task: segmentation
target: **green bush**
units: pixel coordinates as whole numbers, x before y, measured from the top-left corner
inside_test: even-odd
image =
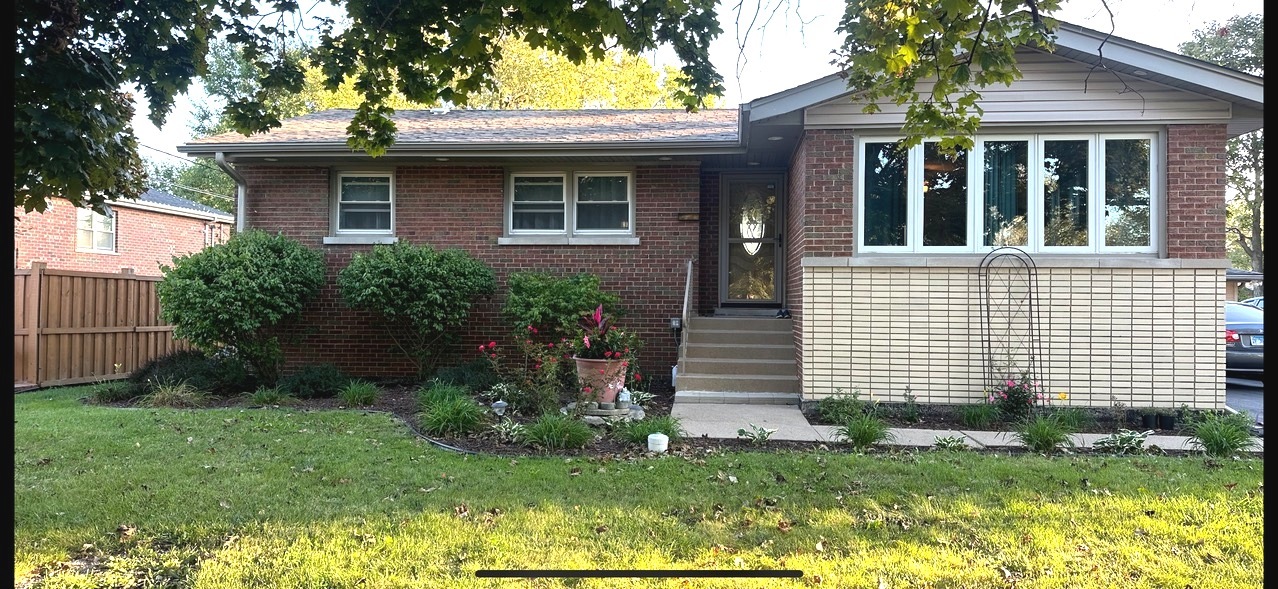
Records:
[[[579,420],[559,414],[547,414],[525,427],[520,440],[527,445],[540,448],[546,451],[554,451],[564,449],[583,448],[594,439],[595,432],[590,426]]]
[[[484,419],[485,413],[484,409],[469,397],[453,397],[435,403],[426,411],[422,418],[422,429],[431,435],[465,435],[476,431]]]
[[[419,411],[428,412],[436,406],[457,399],[471,399],[471,392],[465,386],[436,381],[417,389],[416,398]]]
[[[225,243],[174,259],[174,266],[161,266],[164,277],[156,286],[164,320],[174,325],[173,337],[187,340],[209,354],[229,348],[245,360],[264,384],[275,384],[283,357],[273,328],[296,317],[306,303],[317,294],[325,279],[324,255],[288,237],[251,230],[235,234]]]
[[[96,404],[107,404],[121,402],[131,400],[138,396],[136,392],[138,390],[130,383],[123,380],[117,380],[99,383],[93,387],[89,394],[89,401]]]
[[[960,422],[970,428],[981,430],[986,429],[997,421],[1001,414],[997,406],[988,404],[979,404],[975,405],[966,405],[958,407],[957,411]]]
[[[166,382],[150,387],[149,392],[138,399],[138,404],[144,407],[193,408],[205,407],[209,400],[209,395],[186,382]]]
[[[1250,449],[1257,445],[1251,434],[1249,419],[1242,414],[1224,414],[1208,413],[1192,421],[1187,428],[1191,434],[1190,445],[1210,456],[1217,457],[1228,457]]]
[[[248,395],[248,400],[251,405],[263,407],[266,406],[279,406],[294,405],[298,402],[297,398],[284,392],[278,387],[260,387]]]
[[[481,358],[463,364],[441,368],[435,374],[433,379],[441,383],[465,386],[469,391],[479,392],[485,391],[498,384],[500,380],[489,361]]]
[[[619,440],[633,444],[638,444],[646,447],[649,435],[655,433],[665,434],[670,442],[676,442],[683,438],[683,432],[679,419],[672,416],[667,416],[650,417],[642,420],[621,422],[614,428],[613,435]]]
[[[359,407],[371,405],[375,402],[380,392],[379,388],[375,383],[357,379],[349,382],[339,391],[339,398],[348,406]]]
[[[1014,437],[1028,449],[1035,452],[1047,454],[1053,453],[1062,446],[1074,446],[1073,442],[1070,436],[1072,432],[1055,415],[1037,415],[1024,420],[1013,433]]]
[[[889,431],[889,426],[881,419],[874,415],[863,413],[849,419],[835,429],[836,436],[858,449],[864,449],[878,443],[894,439],[894,435]]]
[[[134,396],[145,394],[156,384],[184,382],[201,391],[220,396],[233,396],[257,387],[256,381],[243,361],[237,357],[223,352],[211,357],[199,350],[183,350],[153,359],[134,372],[128,380],[132,387],[130,394]]]
[[[599,277],[592,274],[584,273],[566,277],[560,277],[538,272],[512,273],[508,279],[509,294],[501,312],[513,329],[520,334],[530,326],[543,330],[547,336],[562,337],[573,333],[582,317],[594,311],[601,304],[606,314],[616,316],[621,314],[618,296],[601,290]]]
[[[336,396],[348,383],[350,378],[330,362],[303,366],[299,370],[280,379],[278,387],[284,392],[300,399],[323,398],[330,398]]]
[[[409,359],[416,363],[420,375],[430,374],[441,355],[456,338],[459,328],[466,320],[477,299],[495,293],[496,278],[491,268],[459,249],[435,250],[429,246],[419,246],[401,241],[388,245],[375,245],[370,253],[356,253],[349,265],[339,272],[337,282],[342,298],[350,307],[370,312],[381,317],[392,338]]]
[[[820,399],[817,403],[816,412],[826,423],[841,424],[866,413],[867,404],[859,398],[859,390],[849,394],[843,394],[840,389],[834,395]]]

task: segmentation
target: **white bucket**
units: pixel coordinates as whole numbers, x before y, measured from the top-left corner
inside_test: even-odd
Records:
[[[668,444],[668,436],[661,433],[653,433],[648,436],[648,449],[650,452],[663,453],[667,450]]]

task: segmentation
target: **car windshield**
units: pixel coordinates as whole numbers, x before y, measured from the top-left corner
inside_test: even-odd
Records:
[[[1231,323],[1264,323],[1264,312],[1260,309],[1249,305],[1234,303],[1225,304],[1225,321]]]

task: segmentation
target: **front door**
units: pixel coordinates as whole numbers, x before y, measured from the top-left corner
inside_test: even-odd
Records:
[[[781,286],[784,273],[782,264],[781,201],[782,178],[778,175],[753,175],[749,176],[726,176],[723,184],[720,235],[720,304],[726,307],[779,307],[783,300]]]

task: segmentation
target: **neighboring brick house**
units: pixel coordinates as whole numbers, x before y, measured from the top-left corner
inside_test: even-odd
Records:
[[[209,136],[178,148],[190,155],[218,160],[239,182],[243,226],[283,232],[325,253],[331,279],[318,301],[308,305],[286,351],[290,365],[326,361],[367,376],[409,375],[412,365],[392,353],[370,317],[343,307],[332,280],[354,253],[400,239],[440,247],[462,247],[497,270],[500,294],[480,304],[464,332],[467,347],[503,330],[498,317],[506,278],[511,271],[594,272],[624,300],[629,322],[646,341],[643,363],[657,374],[678,363],[677,397],[689,401],[797,402],[857,390],[867,399],[929,403],[976,403],[994,375],[1027,366],[1068,404],[1223,407],[1222,322],[1226,140],[1263,127],[1263,79],[1064,23],[1054,53],[1024,47],[1018,54],[1023,80],[983,90],[983,124],[974,149],[955,158],[936,151],[934,141],[898,152],[904,108],[888,105],[869,115],[837,74],[724,111],[398,111],[398,142],[376,160],[348,150],[344,138],[351,111],[329,111],[292,119],[268,134]],[[1031,327],[1033,346],[1009,350],[1006,367],[989,362],[991,291],[979,266],[998,245],[1015,245],[1033,259],[1037,289],[1013,294],[1036,303],[1033,319],[1006,319],[1007,327]],[[1105,75],[1093,72],[1103,42]],[[679,333],[670,321],[687,317]]]
[[[111,202],[107,216],[72,206],[68,200],[52,199],[43,213],[15,210],[15,268],[30,268],[32,262],[43,262],[51,269],[115,273],[127,268],[142,276],[161,276],[160,265],[171,265],[174,257],[198,251],[208,246],[225,242],[230,236],[234,219],[228,213],[152,188],[135,200]]]

